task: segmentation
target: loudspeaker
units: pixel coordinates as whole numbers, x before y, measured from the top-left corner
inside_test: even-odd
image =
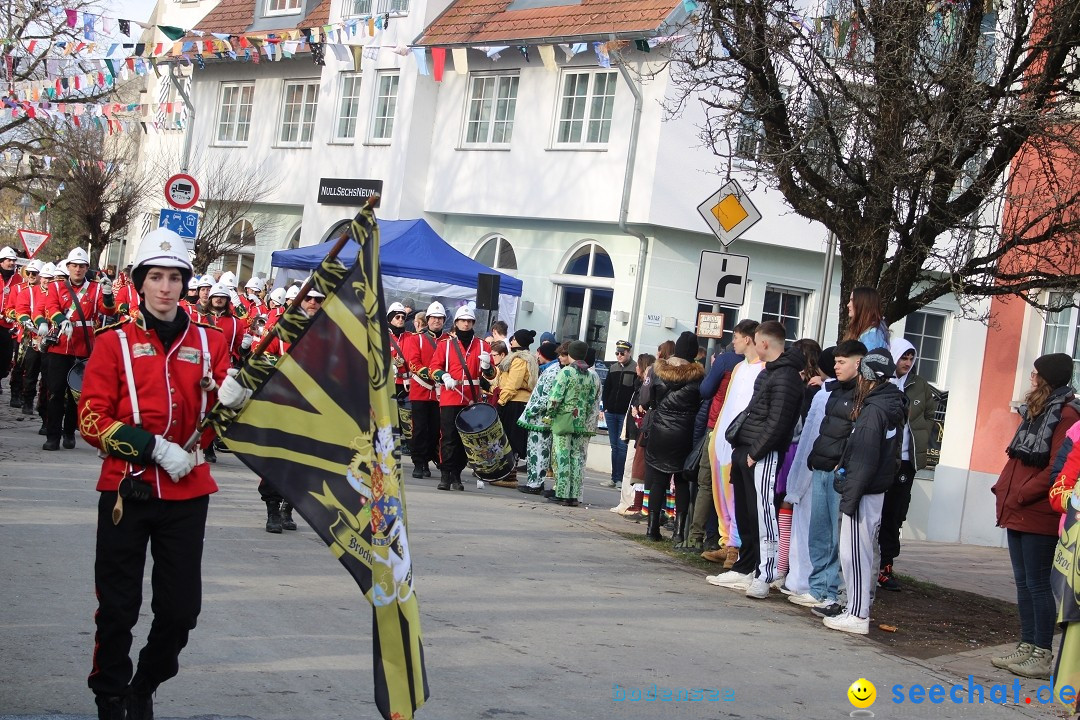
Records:
[[[498,310],[498,299],[500,287],[500,278],[499,274],[481,273],[478,276],[476,308],[482,310]]]

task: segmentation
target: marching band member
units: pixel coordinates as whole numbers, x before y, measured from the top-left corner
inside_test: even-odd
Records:
[[[199,615],[201,602],[201,562],[209,495],[218,489],[199,450],[187,452],[180,444],[195,433],[205,412],[217,401],[235,408],[244,401],[244,389],[229,375],[228,351],[219,330],[192,322],[177,306],[192,269],[181,238],[163,227],[148,234],[140,246],[131,275],[141,299],[137,318],[126,317],[101,331],[87,368],[79,406],[80,429],[85,439],[105,454],[96,488],[100,492],[94,574],[98,603],[92,672],[88,679],[102,720],[137,720],[153,717],[153,695],[160,684],[178,674],[178,658]],[[152,624],[134,670],[129,653],[142,602],[143,574],[148,544],[152,549]],[[202,434],[200,445],[209,444],[211,433]]]
[[[410,451],[414,467],[412,477],[417,478],[430,477],[429,461],[439,464],[440,408],[436,384],[430,370],[433,355],[442,336],[445,319],[445,310],[438,301],[431,303],[426,312],[426,328],[404,337],[402,349],[410,375],[409,396],[412,405],[413,435]]]
[[[11,248],[6,246],[0,249],[0,378],[7,376],[10,370],[15,350],[15,343],[10,331],[15,327],[12,313],[23,282],[23,278],[16,268],[17,253]]]
[[[39,335],[49,347],[46,374],[46,384],[48,393],[46,441],[43,450],[54,451],[59,449],[62,435],[64,448],[75,448],[76,411],[75,400],[68,388],[68,372],[81,360],[85,361],[91,354],[95,321],[115,313],[112,281],[107,278],[97,283],[88,281],[89,257],[85,250],[77,247],[71,250],[65,262],[67,277],[59,277],[53,282],[45,299],[42,315],[34,319]],[[162,242],[151,231],[142,242]],[[57,332],[50,337],[49,324]]]
[[[239,298],[244,307],[248,317],[253,317],[257,315],[265,315],[267,310],[262,298],[262,294],[265,287],[263,280],[256,276],[252,276],[245,285],[245,294]]]
[[[223,331],[224,337],[232,359],[234,366],[239,366],[241,359],[241,350],[247,350],[251,345],[251,337],[247,333],[247,323],[243,318],[238,317],[232,304],[229,288],[218,283],[212,287],[209,293],[210,307],[210,316],[213,325]]]
[[[442,338],[433,356],[430,368],[433,379],[444,386],[439,398],[442,439],[442,473],[438,490],[464,490],[460,474],[467,464],[465,449],[455,422],[460,409],[481,400],[480,378],[493,379],[496,373],[491,363],[490,349],[486,342],[474,335],[475,316],[471,308],[462,305],[455,313],[454,330]]]
[[[17,368],[19,393],[15,392],[16,383],[13,377],[11,407],[21,407],[23,415],[32,415],[41,367],[41,340],[37,335],[37,329],[32,320],[40,311],[47,291],[41,271],[45,265],[39,260],[31,260],[23,270],[27,281],[22,285],[14,304],[15,320],[18,326],[18,338],[21,354]]]

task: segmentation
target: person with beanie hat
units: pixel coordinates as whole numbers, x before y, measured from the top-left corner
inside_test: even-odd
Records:
[[[534,355],[527,349],[535,336],[535,331],[520,329],[510,337],[509,352],[505,354],[505,345],[500,341],[495,341],[503,345],[504,355],[496,360],[498,369],[497,384],[500,390],[497,402],[498,413],[512,450],[515,455],[515,468],[519,462],[525,462],[527,447],[527,430],[517,423],[524,410],[540,374],[538,363]],[[516,477],[512,476],[505,481],[511,488],[517,485]]]
[[[572,361],[560,371],[550,392],[547,411],[553,434],[553,462],[556,475],[555,493],[551,500],[571,507],[579,504],[589,438],[595,433],[597,425],[601,384],[596,372],[584,362],[590,346],[577,339],[569,344],[567,351]]]
[[[555,357],[543,365],[536,385],[517,424],[528,431],[526,445],[526,482],[517,486],[519,491],[528,494],[543,494],[545,479],[551,476],[552,443],[553,439],[551,430],[550,419],[547,415],[548,399],[552,387],[562,367],[570,363],[570,359],[565,347],[556,346],[552,343],[542,343],[537,353],[538,361],[546,358],[545,352]]]
[[[689,526],[688,513],[690,498],[689,480],[682,472],[683,465],[692,450],[694,424],[700,401],[700,385],[705,376],[704,367],[694,361],[698,348],[696,336],[689,331],[682,333],[675,344],[675,354],[667,358],[658,359],[652,367],[652,384],[645,407],[652,415],[645,451],[645,482],[650,496],[649,515],[646,533],[648,538],[657,541],[662,540],[660,530],[664,505],[663,500],[673,477],[675,484],[676,516],[675,540],[679,545]]]
[[[1026,401],[1018,410],[1022,420],[1006,450],[1008,460],[992,490],[996,500],[997,526],[1005,528],[1016,585],[1020,624],[1020,642],[1012,653],[992,659],[992,664],[1022,677],[1049,679],[1053,671],[1052,643],[1057,611],[1050,580],[1061,516],[1053,507],[1049,498],[1053,479],[1050,465],[1065,443],[1069,428],[1080,419],[1080,408],[1071,386],[1072,360],[1067,354],[1055,353],[1035,359]]]
[[[558,346],[554,343],[545,341],[540,344],[536,352],[539,369],[541,373],[553,364],[557,364],[558,355],[557,350]]]
[[[550,342],[558,346],[558,342],[556,337],[551,331],[546,331],[540,335],[540,343]]]

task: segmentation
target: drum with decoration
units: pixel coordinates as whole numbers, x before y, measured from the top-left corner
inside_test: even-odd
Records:
[[[470,465],[481,479],[488,481],[503,480],[514,472],[514,455],[495,408],[486,404],[478,403],[466,407],[458,414],[455,423],[463,444]]]

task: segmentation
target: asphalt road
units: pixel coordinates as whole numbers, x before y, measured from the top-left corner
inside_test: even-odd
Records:
[[[924,664],[893,656],[865,640],[830,631],[778,597],[760,602],[708,585],[700,574],[597,524],[617,498],[593,476],[587,483],[585,506],[561,508],[509,489],[467,487],[466,493],[437,492],[434,480],[410,481],[407,487],[411,544],[421,610],[431,698],[417,717],[446,720],[726,718],[838,718],[850,715],[847,687],[862,676],[876,684],[879,698],[871,710],[879,718],[1050,717],[1048,709],[1036,707],[940,703],[893,704],[891,687],[967,682]],[[235,458],[224,456],[214,471],[222,490],[211,500],[204,565],[204,611],[181,660],[181,675],[159,688],[155,706],[158,718],[378,718],[371,692],[371,610],[345,572],[309,528],[281,535],[267,535],[254,477]],[[36,421],[22,421],[4,403],[0,411],[0,648],[0,718],[84,718],[95,711],[84,680],[91,665],[96,456],[82,440],[74,451],[41,452]],[[730,699],[674,702],[630,699],[648,695],[655,689],[705,689],[703,696]],[[137,649],[148,627],[149,592],[136,637]]]

